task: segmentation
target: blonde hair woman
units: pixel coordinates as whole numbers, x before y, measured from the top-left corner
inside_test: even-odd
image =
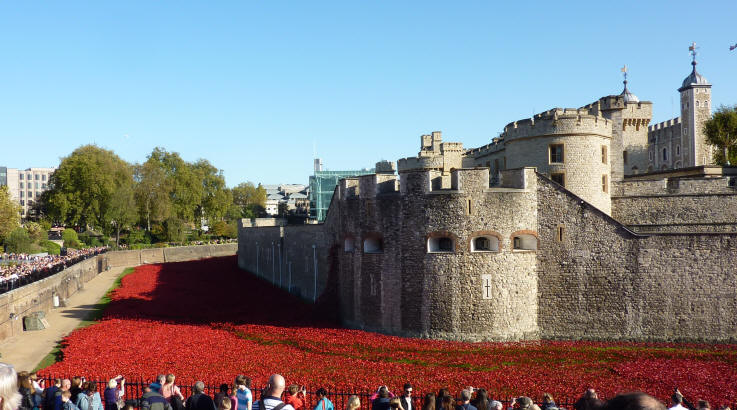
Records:
[[[175,380],[175,375],[170,373],[170,374],[166,375],[165,382],[161,388],[161,393],[164,398],[168,399],[174,395],[178,396],[180,400],[184,401],[184,397],[179,388],[179,387],[174,384]]]
[[[356,410],[360,408],[360,400],[358,396],[354,395],[353,395],[348,398],[346,405],[346,410]]]
[[[12,365],[0,363],[0,410],[15,410],[19,407],[22,397],[18,391],[18,376]]]

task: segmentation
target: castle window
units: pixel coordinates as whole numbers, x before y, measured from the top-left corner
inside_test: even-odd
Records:
[[[562,186],[565,186],[565,174],[563,173],[552,173],[551,176],[551,180]]]
[[[603,164],[607,164],[608,161],[607,148],[606,146],[601,146],[601,159]]]
[[[667,161],[667,148],[663,148],[662,153],[662,157],[663,161]]]
[[[538,246],[538,241],[536,236],[531,234],[523,233],[518,234],[513,234],[512,241],[514,251],[527,250],[537,250]]]
[[[499,252],[499,238],[492,236],[481,236],[474,238],[471,242],[471,252]]]
[[[623,163],[626,165],[628,162],[628,154],[626,150],[624,151],[623,152]]]
[[[496,174],[499,170],[499,162],[498,158],[496,159],[494,159],[494,171]]]
[[[700,102],[697,100],[695,103],[695,105],[697,108],[700,107]]]
[[[452,238],[443,236],[441,237],[432,237],[428,238],[427,249],[428,253],[452,253],[454,246],[454,242]]]
[[[649,161],[653,161],[654,157],[654,154],[652,150],[650,151],[649,152]]]
[[[608,179],[607,175],[602,175],[601,179],[602,183],[602,191],[606,193],[608,192]]]
[[[677,145],[676,148],[676,155],[679,156],[680,156],[681,152],[680,154],[680,145]]]
[[[549,146],[549,163],[564,163],[564,148],[563,144],[553,144]]]
[[[706,100],[703,102],[703,106],[706,108],[710,107],[709,106],[709,102],[710,101]]]
[[[353,238],[345,238],[344,243],[344,251],[347,252],[353,252],[354,250],[355,242]]]
[[[557,226],[556,231],[556,241],[559,242],[563,242],[565,238],[565,226],[561,224]]]
[[[370,237],[365,239],[363,245],[364,253],[383,253],[383,241],[381,237]]]

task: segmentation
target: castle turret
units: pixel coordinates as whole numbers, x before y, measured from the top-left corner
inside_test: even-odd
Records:
[[[690,166],[708,165],[713,163],[711,146],[706,143],[703,127],[705,121],[711,118],[711,87],[706,78],[697,72],[696,49],[695,42],[689,48],[692,55],[692,72],[686,77],[678,90],[680,94],[682,131],[680,151],[684,152],[683,165]]]

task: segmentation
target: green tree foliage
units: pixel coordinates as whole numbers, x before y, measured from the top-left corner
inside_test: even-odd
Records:
[[[214,167],[206,160],[200,158],[193,166],[193,170],[200,180],[202,184],[202,196],[199,216],[204,217],[210,220],[218,220],[223,218],[228,210],[228,206],[232,203],[232,196],[231,191],[226,188],[225,181],[222,171]]]
[[[69,226],[93,227],[100,228],[109,233],[112,229],[111,223],[114,192],[122,190],[132,195],[133,180],[131,167],[111,151],[92,145],[86,145],[77,149],[67,157],[63,158],[59,167],[50,178],[48,194],[45,198],[49,215]]]
[[[61,247],[58,244],[48,240],[42,240],[39,244],[41,248],[42,251],[47,253],[50,255],[59,255]]]
[[[714,159],[717,164],[722,165],[728,165],[737,163],[737,106],[730,107],[724,106],[720,106],[714,113],[711,119],[704,123],[704,132],[708,143],[718,147]]]
[[[170,217],[164,222],[164,226],[166,241],[176,243],[183,243],[186,237],[185,223],[178,218],[174,217]]]
[[[19,227],[11,232],[6,238],[4,242],[5,244],[6,252],[17,253],[33,253],[38,249],[34,247],[33,242],[26,229]]]
[[[178,153],[170,153],[162,148],[158,147],[153,150],[147,161],[152,161],[163,169],[171,188],[169,192],[171,200],[171,215],[172,215],[184,221],[194,223],[201,207],[203,194],[203,184],[192,166],[183,160]]]
[[[11,198],[7,186],[0,186],[0,242],[4,241],[7,236],[13,231],[20,226],[20,206],[15,203]]]
[[[27,222],[24,227],[28,233],[32,241],[37,242],[44,240],[48,238],[48,234],[42,227],[39,223],[33,222]]]
[[[172,180],[168,177],[165,169],[162,163],[154,158],[150,157],[144,164],[135,166],[134,171],[134,177],[136,181],[135,194],[136,204],[138,208],[141,221],[145,223],[146,230],[150,231],[152,222],[156,222],[160,223],[167,219],[170,215],[172,206]]]
[[[260,184],[257,186],[250,182],[246,182],[238,185],[232,189],[233,204],[238,207],[241,213],[241,217],[246,218],[251,218],[259,216],[265,208],[267,195],[264,187]]]
[[[111,203],[106,212],[105,219],[109,220],[116,236],[116,246],[119,246],[121,229],[130,229],[135,221],[137,216],[136,207],[136,203],[134,197],[134,189],[132,184],[124,184],[113,192],[111,198]]]
[[[68,228],[62,232],[62,238],[64,247],[73,248],[80,248],[81,245],[77,233],[74,229]]]

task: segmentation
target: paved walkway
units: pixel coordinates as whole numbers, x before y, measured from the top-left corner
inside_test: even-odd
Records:
[[[55,309],[46,314],[46,318],[51,327],[38,331],[25,331],[4,341],[0,345],[0,361],[14,365],[15,369],[19,371],[23,370],[32,371],[46,355],[50,353],[60,340],[78,326],[94,309],[99,300],[112,285],[125,268],[119,267],[101,273],[85,284],[83,289],[76,293],[67,300],[67,306]]]

